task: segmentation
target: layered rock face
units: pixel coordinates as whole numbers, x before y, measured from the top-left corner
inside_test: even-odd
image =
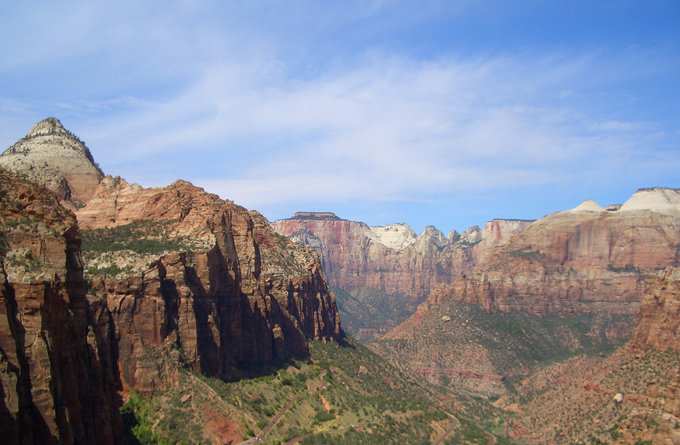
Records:
[[[0,291],[2,302],[0,306],[0,435],[2,443],[117,443],[123,435],[116,394],[116,374],[105,338],[97,334],[88,305],[80,252],[80,236],[75,217],[60,205],[50,192],[0,168],[0,236],[2,259]]]
[[[118,268],[130,270],[102,278],[95,270],[94,292],[105,297],[113,320],[123,387],[151,391],[162,381],[167,370],[156,357],[171,355],[206,375],[230,378],[237,376],[239,367],[251,363],[262,363],[307,353],[306,338],[327,339],[340,337],[340,323],[335,302],[326,285],[318,259],[311,249],[299,246],[273,232],[266,219],[181,180],[165,188],[147,189],[130,185],[121,179],[106,177],[89,203],[76,214],[84,228],[113,231],[137,224],[162,228],[161,240],[169,245],[162,254],[137,255],[124,249],[117,252],[108,251],[87,260],[89,264],[104,264],[114,260]]]
[[[660,351],[670,350],[680,352],[680,268],[668,268],[657,276],[649,279],[646,283],[645,290],[641,300],[635,329],[631,338],[631,345],[634,350],[643,350],[649,348],[653,348]]]
[[[657,276],[647,280],[645,291],[641,301],[635,329],[631,338],[631,349],[637,352],[652,348],[658,351],[671,351],[680,352],[680,268],[668,268]],[[672,377],[668,386],[662,394],[664,398],[663,411],[675,417],[675,423],[679,422],[680,414],[680,368]]]
[[[82,207],[92,195],[97,185],[103,177],[101,170],[97,167],[88,148],[74,135],[66,130],[56,118],[48,118],[36,124],[26,136],[5,151],[0,157],[0,166],[8,170],[22,173],[31,181],[42,185],[56,193],[62,204],[71,209]]]
[[[509,394],[501,398],[495,405],[510,408],[516,413],[507,422],[512,437],[531,443],[577,443],[595,437],[604,442],[615,439],[616,443],[677,443],[680,438],[680,371],[678,367],[680,348],[678,321],[680,302],[680,268],[667,268],[646,281],[631,341],[604,359],[584,355],[573,357],[565,362],[544,367],[515,386],[521,394],[534,392],[534,397],[524,396],[525,403],[515,394]]]
[[[370,227],[363,223],[344,220],[330,213],[299,212],[291,219],[275,221],[272,225],[277,232],[298,242],[313,247],[319,255],[330,284],[351,292],[361,288],[369,288],[389,294],[402,293],[418,299],[424,297],[437,285],[451,282],[460,275],[471,271],[489,247],[502,245],[512,233],[527,225],[529,221],[505,220],[492,220],[481,230],[477,227],[468,229],[462,236],[454,232],[447,237],[432,226],[426,227],[421,235],[417,235],[405,224],[396,224],[383,227]]]
[[[539,314],[551,312],[586,312],[602,310],[634,314],[643,291],[644,281],[662,268],[677,265],[680,257],[680,206],[678,202],[679,191],[670,189],[647,189],[638,192],[623,206],[609,211],[587,202],[573,210],[549,215],[525,227],[510,237],[506,244],[488,251],[486,257],[472,272],[460,277],[450,286],[440,289],[432,297],[431,303],[438,303],[447,298],[478,304],[488,311],[508,312],[516,310]]]

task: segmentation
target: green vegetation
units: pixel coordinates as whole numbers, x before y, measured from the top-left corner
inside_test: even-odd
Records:
[[[508,253],[512,256],[523,259],[531,261],[532,260],[539,260],[543,258],[544,254],[538,251],[532,250],[529,246],[527,248],[515,250],[510,250]]]
[[[144,221],[142,222],[135,222],[117,227],[82,231],[82,250],[84,254],[112,252],[126,250],[142,254],[158,254],[169,251],[191,250],[192,244],[189,237],[179,236],[171,232],[172,221]]]
[[[607,270],[618,273],[635,273],[639,275],[642,273],[641,269],[632,265],[627,265],[623,267],[616,267],[611,264],[607,264]]]
[[[152,433],[152,419],[154,411],[150,399],[143,398],[137,391],[133,391],[126,402],[120,409],[122,419],[125,439],[125,443],[130,444],[151,444],[160,443],[160,438]]]
[[[461,391],[465,380],[455,374],[436,376],[437,370],[447,370],[452,367],[450,357],[482,357],[486,363],[486,368],[476,368],[475,360],[458,362],[454,370],[465,368],[478,372],[506,376],[500,381],[472,390],[471,395],[481,395],[488,399],[506,391],[515,392],[515,387],[526,373],[517,374],[517,370],[537,369],[579,354],[607,355],[623,344],[632,329],[634,320],[632,315],[599,313],[566,315],[550,314],[541,316],[517,312],[507,314],[496,312],[489,314],[476,305],[452,301],[432,307],[409,338],[381,340],[370,345],[372,349],[401,363],[428,363],[428,367],[435,371],[435,377],[444,388]],[[479,412],[474,418],[482,419],[484,404],[471,404],[469,408]],[[442,317],[449,317],[449,321],[443,322]]]
[[[336,297],[336,301],[344,330],[358,340],[364,342],[377,339],[392,328],[398,325],[414,313],[418,305],[422,300],[415,301],[412,296],[399,293],[391,294],[368,288],[359,288],[350,293],[338,287],[330,287]]]
[[[301,438],[303,444],[387,444],[391,443],[410,444],[431,443],[449,428],[452,421],[449,417],[450,407],[442,406],[441,397],[417,377],[390,364],[350,337],[342,343],[309,341],[311,359],[291,362],[278,369],[273,369],[256,377],[230,382],[182,371],[177,383],[169,390],[144,399],[137,395],[131,396],[126,406],[126,429],[141,443],[150,437],[160,443],[199,443],[214,440],[237,443],[253,437],[267,426],[277,416],[281,416],[261,442],[265,444],[279,444],[294,438]],[[482,428],[468,420],[464,423],[471,432],[461,437],[468,443],[477,443],[474,434],[488,435]]]

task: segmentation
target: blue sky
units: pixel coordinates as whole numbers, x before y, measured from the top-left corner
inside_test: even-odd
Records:
[[[36,121],[53,115],[86,142],[104,171],[147,186],[167,185],[180,177],[263,214],[271,220],[290,216],[297,210],[335,211],[339,216],[376,225],[406,221],[417,231],[430,224],[447,233],[498,217],[530,219],[573,207],[589,197],[603,205],[624,202],[637,188],[653,186],[680,187],[680,3],[676,1],[342,1],[181,1],[138,2],[82,1],[4,2],[0,10],[4,38],[0,42],[0,147],[5,148],[24,135]]]

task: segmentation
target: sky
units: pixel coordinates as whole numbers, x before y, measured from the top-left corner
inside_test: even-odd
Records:
[[[634,1],[469,0],[224,1],[170,0],[137,2],[67,1],[3,2],[0,6],[0,149],[9,147],[39,121],[52,115],[85,142],[104,171],[150,188],[184,179],[275,220],[291,216],[295,211],[332,211],[341,217],[377,226],[403,221],[419,232],[429,224],[447,233],[498,218],[533,219],[593,199],[602,205],[625,202],[639,187],[680,187],[680,0]]]

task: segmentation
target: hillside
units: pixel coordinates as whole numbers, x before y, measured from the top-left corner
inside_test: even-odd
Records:
[[[677,319],[680,296],[680,285],[678,269],[670,268],[645,282],[645,288],[631,341],[607,358],[592,359],[582,355],[539,371],[517,385],[517,392],[503,397],[495,405],[514,411],[508,435],[535,443],[555,442],[566,443],[581,441],[589,443],[674,443],[679,439],[680,392],[680,346]]]
[[[520,311],[538,314],[606,311],[610,312],[635,314],[642,294],[643,283],[661,269],[679,265],[680,258],[680,190],[657,188],[637,191],[622,207],[608,210],[580,206],[573,210],[554,213],[529,224],[511,237],[505,245],[494,249],[469,273],[457,278],[447,290],[439,289],[437,302],[450,298],[479,305],[489,312],[498,311],[505,312]]]
[[[455,437],[447,431],[454,421],[449,416],[449,410],[434,392],[415,377],[390,365],[355,341],[348,339],[348,344],[310,342],[310,360],[294,362],[255,377],[234,382],[226,382],[190,373],[181,373],[176,383],[169,391],[157,393],[151,398],[132,397],[124,409],[135,415],[127,419],[139,436],[144,434],[173,441],[179,439],[207,443],[238,443],[257,436],[265,444],[283,443],[295,439],[303,444],[324,443],[431,443],[441,437]],[[484,437],[485,433],[470,425],[469,429]]]

